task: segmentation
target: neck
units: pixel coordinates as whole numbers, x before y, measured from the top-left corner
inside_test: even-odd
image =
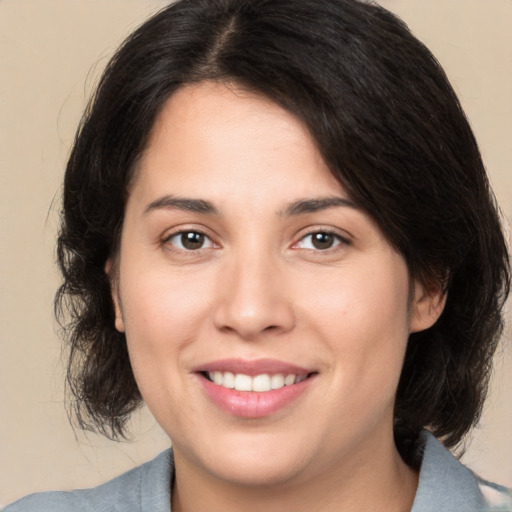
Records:
[[[418,483],[418,475],[402,461],[395,447],[391,434],[391,444],[375,446],[357,454],[348,454],[335,466],[326,467],[314,474],[297,475],[288,481],[272,485],[259,486],[235,484],[218,479],[210,474],[200,471],[175,452],[176,476],[172,499],[172,512],[191,512],[199,510],[208,510],[212,512],[237,512],[241,510],[252,512],[264,510],[268,512],[281,512],[285,510],[327,512],[369,512],[373,511],[386,512],[410,512]]]

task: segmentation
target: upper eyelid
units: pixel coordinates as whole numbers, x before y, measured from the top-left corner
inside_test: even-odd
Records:
[[[212,235],[211,230],[207,229],[203,227],[185,226],[179,226],[167,229],[162,236],[162,240],[167,240],[173,237],[183,233],[190,233],[188,232],[198,233],[205,236],[213,241],[214,235]]]
[[[171,245],[170,240],[184,233],[196,233],[202,235],[207,239],[208,239],[212,246],[219,246],[212,236],[207,233],[203,229],[191,228],[179,228],[166,233],[162,238],[161,244],[167,244]],[[202,247],[198,249],[194,250],[181,249],[173,246],[173,251],[180,252],[189,253],[198,252],[205,249],[210,249],[213,247]]]
[[[341,240],[347,243],[350,243],[354,237],[347,231],[336,228],[324,226],[318,226],[314,227],[312,226],[301,230],[296,238],[297,242],[308,236],[312,235],[316,233],[325,233],[333,235],[337,237]]]
[[[346,235],[341,234],[339,230],[325,227],[321,228],[316,227],[309,230],[296,237],[295,240],[290,247],[291,250],[296,251],[306,251],[306,252],[324,256],[336,254],[347,249],[353,244],[352,238]],[[317,233],[324,233],[335,236],[338,242],[331,247],[324,249],[319,249],[308,247],[300,247],[299,244],[303,243],[304,239]]]
[[[310,237],[315,234],[320,233],[331,235],[338,239],[339,243],[342,244],[347,244],[351,242],[344,237],[335,232],[327,231],[314,231],[309,233],[308,233],[300,237],[293,245],[296,245],[308,237]]]

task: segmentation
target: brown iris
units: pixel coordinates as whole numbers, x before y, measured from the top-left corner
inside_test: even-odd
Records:
[[[194,232],[185,232],[181,234],[181,242],[184,248],[188,250],[196,250],[201,248],[204,243],[205,237],[202,233]]]
[[[317,233],[311,234],[312,238],[312,244],[316,249],[323,250],[330,249],[333,245],[335,240],[335,236],[329,233],[321,232]]]

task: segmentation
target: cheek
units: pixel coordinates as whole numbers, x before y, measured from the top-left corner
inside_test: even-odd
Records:
[[[205,280],[200,276],[182,275],[178,272],[170,273],[168,269],[160,271],[154,267],[151,272],[141,272],[134,275],[121,275],[121,302],[129,351],[135,373],[146,379],[146,368],[151,367],[151,373],[156,375],[160,369],[165,373],[164,363],[177,366],[187,346],[196,340],[204,323],[203,319],[207,314],[208,306],[207,301],[209,296]]]
[[[293,292],[298,297],[302,297],[303,311],[311,311],[315,317],[323,319],[323,325],[341,333],[353,332],[353,336],[359,336],[370,341],[372,331],[379,338],[394,331],[403,334],[408,328],[409,281],[406,267],[400,260],[393,265],[394,256],[390,262],[370,262],[366,265],[364,261],[359,265],[355,265],[323,275],[321,279],[316,275],[311,275],[309,280],[302,280],[303,290]]]
[[[186,400],[186,387],[189,375],[183,372],[194,348],[194,342],[201,337],[201,331],[208,306],[205,302],[208,295],[198,282],[188,277],[170,274],[168,270],[160,272],[153,268],[151,273],[141,273],[135,276],[126,276],[121,282],[121,297],[129,357],[137,384],[145,402],[161,426],[168,432],[178,432],[190,430],[191,426],[187,421],[188,415],[176,415],[169,412],[178,410]]]
[[[309,320],[310,327],[318,330],[323,341],[322,349],[330,354],[337,381],[354,389],[356,396],[362,393],[371,394],[382,385],[394,393],[400,374],[409,333],[409,315],[408,311],[409,289],[408,273],[404,263],[393,256],[382,264],[364,265],[328,276],[320,283],[307,282],[310,292],[305,297],[302,309]]]

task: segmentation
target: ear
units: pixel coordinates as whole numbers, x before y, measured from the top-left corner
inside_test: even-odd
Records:
[[[105,271],[110,280],[111,294],[112,299],[114,307],[115,315],[115,325],[116,329],[120,332],[125,332],[124,320],[121,307],[119,295],[119,280],[117,276],[117,270],[114,269],[114,265],[110,257],[105,264]]]
[[[442,289],[441,285],[429,288],[415,280],[414,285],[410,313],[410,333],[419,332],[425,330],[434,325],[442,313],[446,302],[446,292]]]

